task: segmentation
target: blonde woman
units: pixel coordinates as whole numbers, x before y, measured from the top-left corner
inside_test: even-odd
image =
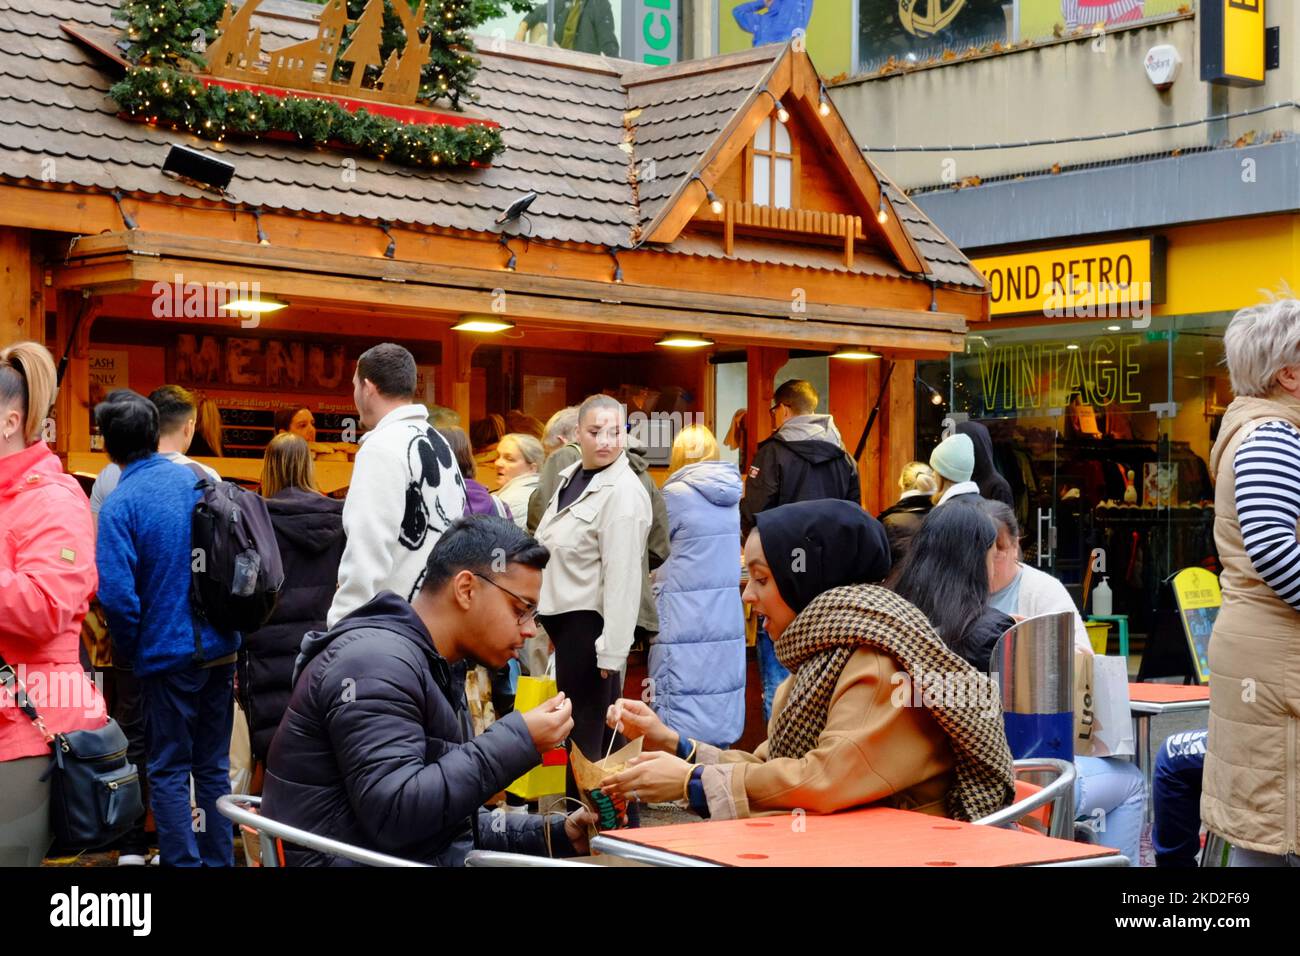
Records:
[[[0,349],[0,656],[22,676],[38,712],[51,734],[102,728],[106,721],[104,703],[94,685],[85,679],[79,662],[80,628],[96,586],[95,535],[88,501],[75,479],[67,475],[43,438],[56,391],[56,370],[50,354],[38,343],[22,342]],[[0,866],[38,866],[52,842],[48,812],[50,750],[37,726],[13,705],[11,682],[5,695],[9,704],[0,715]],[[66,688],[61,700],[51,699],[51,688]]]
[[[649,670],[653,683],[652,705],[661,721],[682,736],[704,741],[724,749],[741,737],[744,724],[745,650],[738,555],[740,476],[734,465],[719,460],[718,441],[705,425],[693,425],[680,430],[673,443],[669,476],[662,490],[669,517],[670,556],[656,572],[656,599],[661,628],[649,651]]]
[[[530,499],[539,482],[539,472],[545,458],[543,446],[540,440],[532,435],[520,433],[511,433],[504,436],[498,444],[498,455],[495,462],[496,473],[499,484],[495,496],[509,507],[510,513],[518,527],[526,528]]]
[[[912,460],[903,468],[898,482],[901,493],[899,500],[880,514],[878,518],[884,526],[889,539],[893,566],[897,569],[906,555],[912,538],[929,512],[934,507],[933,496],[939,489],[940,478],[927,463]]]
[[[345,542],[342,520],[343,501],[327,498],[317,490],[311,453],[307,441],[290,431],[276,435],[267,446],[261,477],[262,488],[282,558],[285,577],[277,606],[269,621],[257,631],[247,634],[239,659],[240,702],[248,719],[253,757],[264,764],[270,742],[285,711],[292,690],[291,675],[302,638],[308,630],[325,630],[325,619],[334,596]]]

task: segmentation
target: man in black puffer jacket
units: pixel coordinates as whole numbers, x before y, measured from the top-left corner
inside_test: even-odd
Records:
[[[587,810],[552,817],[484,811],[483,803],[540,762],[542,753],[562,744],[572,728],[571,706],[562,693],[527,713],[513,712],[473,738],[461,683],[454,680],[452,665],[465,660],[494,669],[504,666],[535,631],[534,614],[548,551],[507,519],[477,515],[456,520],[433,547],[422,588],[411,605],[392,592],[382,592],[327,631],[309,633],[303,641],[289,707],[270,748],[262,808],[267,817],[353,845],[436,865],[462,865],[469,849],[477,848],[568,857],[586,852]],[[338,858],[285,846],[289,865],[344,865]]]

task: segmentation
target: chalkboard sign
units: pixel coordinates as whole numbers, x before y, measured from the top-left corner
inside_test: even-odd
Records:
[[[1208,646],[1221,603],[1221,593],[1217,577],[1205,568],[1194,567],[1182,570],[1172,577],[1172,585],[1179,615],[1190,651],[1197,678],[1203,685],[1209,682]]]

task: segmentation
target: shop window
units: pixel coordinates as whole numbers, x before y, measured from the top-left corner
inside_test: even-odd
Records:
[[[751,200],[754,204],[779,208],[789,208],[793,207],[795,157],[789,130],[773,113],[758,129],[751,144]]]

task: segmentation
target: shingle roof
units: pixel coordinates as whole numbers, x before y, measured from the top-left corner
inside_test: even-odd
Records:
[[[785,47],[769,47],[655,70],[624,61],[509,41],[481,39],[473,110],[501,123],[506,148],[487,169],[445,170],[410,169],[366,157],[271,142],[232,139],[219,144],[121,119],[106,92],[116,77],[115,68],[60,29],[61,22],[108,30],[116,0],[42,0],[39,12],[31,12],[29,0],[0,0],[0,177],[196,198],[199,191],[159,173],[166,147],[178,142],[219,153],[237,166],[231,194],[245,203],[275,209],[490,232],[497,213],[527,191],[539,193],[527,214],[532,236],[547,240],[626,246],[660,211],[747,98],[763,82]],[[900,191],[891,188],[890,198],[941,282],[983,286],[968,262]],[[266,0],[252,21],[266,36],[290,42],[314,36],[318,6],[293,0]],[[844,271],[836,256],[764,243],[737,243],[735,258]],[[720,257],[721,251],[684,236],[666,251]],[[855,264],[854,272],[903,275],[887,263],[867,257]],[[643,172],[653,159],[654,179],[634,184],[634,170]],[[355,177],[340,176],[345,162],[355,163]]]

